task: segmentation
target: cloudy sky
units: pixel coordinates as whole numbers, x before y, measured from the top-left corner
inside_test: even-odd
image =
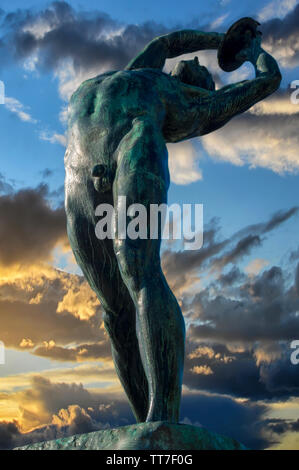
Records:
[[[225,31],[233,21],[243,16],[252,16],[262,23],[264,48],[275,56],[282,70],[283,80],[279,91],[218,131],[203,138],[169,146],[171,179],[169,203],[204,203],[204,246],[198,251],[184,251],[179,244],[165,243],[162,252],[163,270],[182,307],[187,327],[186,356],[181,421],[203,426],[235,438],[254,449],[299,449],[299,366],[291,363],[291,341],[299,339],[299,245],[298,238],[299,106],[291,102],[291,82],[299,79],[299,5],[297,0],[223,0],[174,2],[170,0],[159,1],[115,0],[58,2],[2,0],[0,4],[0,78],[5,84],[5,104],[0,105],[1,150],[0,183],[0,340],[5,343],[6,361],[0,368],[0,448],[9,448],[24,443],[130,423],[134,420],[113,368],[108,339],[103,328],[101,306],[76,267],[67,241],[63,205],[64,156],[67,105],[70,95],[83,80],[105,71],[121,69],[152,37],[181,28]],[[217,86],[253,77],[252,66],[247,64],[232,74],[220,72],[214,52],[201,52],[198,59],[214,73]],[[166,72],[176,64],[174,59],[166,62]]]

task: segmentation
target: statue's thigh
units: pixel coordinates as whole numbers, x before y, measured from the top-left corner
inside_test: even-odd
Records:
[[[132,294],[140,289],[143,283],[144,279],[157,274],[160,269],[160,248],[161,238],[151,238],[150,227],[150,217],[151,205],[159,205],[167,202],[167,192],[169,184],[169,176],[166,145],[158,129],[149,122],[135,122],[132,130],[124,139],[119,148],[118,159],[118,165],[113,185],[114,204],[116,215],[116,223],[117,235],[114,241],[115,252],[123,279]],[[131,238],[129,227],[135,217],[133,208],[136,203],[143,208],[135,206],[136,209],[146,213],[146,219],[141,220],[145,223],[146,239],[139,235],[136,239]],[[120,225],[119,221],[123,216],[124,211],[133,210],[125,217],[126,223],[125,239],[121,237],[118,231]],[[144,232],[144,226],[139,228],[139,233]]]
[[[69,240],[76,260],[90,286],[96,293],[106,313],[110,311],[116,314],[123,310],[124,305],[130,306],[131,299],[127,289],[122,280],[113,247],[113,241],[108,238],[101,239],[97,237],[95,230],[97,221],[97,217],[91,218],[85,215],[83,210],[78,210],[72,214],[69,213],[67,219],[67,227]]]
[[[147,118],[135,119],[134,118],[132,128],[128,134],[123,138],[118,148],[117,155],[117,168],[113,186],[113,195],[115,208],[119,196],[126,196],[128,204],[140,203],[148,207],[149,204],[153,204],[166,202],[167,198],[167,192],[170,182],[168,164],[168,154],[164,139],[161,131],[151,119]]]

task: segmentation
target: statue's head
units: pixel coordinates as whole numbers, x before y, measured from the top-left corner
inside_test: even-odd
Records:
[[[192,60],[182,60],[178,63],[176,65],[170,75],[177,78],[182,82],[191,85],[206,89],[211,91],[215,91],[215,84],[211,74],[206,67],[200,65],[197,56]]]

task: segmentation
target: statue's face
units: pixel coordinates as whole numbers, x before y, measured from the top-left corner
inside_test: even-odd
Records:
[[[191,85],[196,86],[207,89],[213,91],[215,90],[215,84],[213,80],[212,76],[209,72],[206,67],[200,65],[197,57],[193,60],[183,60],[179,62],[171,73],[171,75],[177,78],[184,83]]]

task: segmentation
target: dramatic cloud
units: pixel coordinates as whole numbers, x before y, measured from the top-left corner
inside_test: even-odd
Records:
[[[281,107],[281,112],[277,113],[276,101],[275,97],[271,97],[253,110],[237,117],[221,129],[202,138],[202,143],[204,148],[212,158],[229,162],[235,165],[241,166],[247,164],[252,168],[258,167],[267,168],[277,173],[282,174],[287,172],[292,173],[298,173],[299,169],[299,161],[297,149],[299,144],[298,135],[298,124],[299,112],[296,105],[290,103],[290,97],[285,93],[284,103]],[[270,110],[273,102],[275,103],[271,115]]]
[[[275,17],[284,17],[289,11],[293,9],[297,2],[297,0],[273,0],[273,1],[267,4],[260,12],[258,18],[259,21],[264,22]]]
[[[264,36],[266,49],[276,57],[284,67],[297,67],[299,64],[299,4],[297,4],[291,12],[290,10],[284,18],[274,18],[263,24],[262,29]]]
[[[220,393],[253,400],[286,399],[291,395],[299,396],[298,374],[290,360],[291,351],[290,344],[299,329],[298,311],[299,307],[299,267],[292,264],[285,270],[277,266],[268,267],[267,260],[255,258],[242,270],[236,265],[245,257],[252,253],[256,247],[265,242],[265,235],[274,230],[298,213],[298,207],[276,213],[267,221],[246,227],[227,239],[221,239],[217,225],[213,222],[207,230],[203,248],[197,252],[176,252],[168,250],[163,253],[163,265],[167,278],[179,299],[188,325],[187,336],[187,351],[184,384],[193,390],[204,390],[208,392]],[[293,261],[297,259],[295,250],[292,254]],[[207,282],[207,272],[210,276]]]
[[[43,440],[55,439],[60,437],[107,428],[111,426],[131,424],[134,420],[128,404],[123,398],[109,390],[109,399],[105,390],[89,391],[80,384],[59,382],[54,382],[37,374],[31,379],[30,387],[12,394],[12,398],[19,404],[20,416],[19,420],[8,421],[4,420],[0,422],[0,448],[5,449],[32,442],[37,442]],[[0,396],[0,401],[8,398]]]
[[[78,362],[82,362],[94,360],[107,360],[111,361],[111,354],[110,347],[106,339],[98,343],[90,344],[81,344],[75,348],[70,347],[66,348],[66,347],[57,346],[53,340],[49,342],[44,342],[43,346],[38,347],[34,350],[34,354],[41,357],[47,357],[54,360],[58,361],[67,362],[73,361]]]
[[[134,423],[134,419],[127,403],[124,399],[110,392],[108,397],[104,390],[91,391],[80,385],[73,383],[54,382],[37,375],[31,379],[30,387],[16,394],[15,398],[20,404],[21,417],[20,421],[1,421],[0,426],[0,448],[10,448],[28,443],[59,438],[65,436]],[[188,424],[204,426],[214,431],[228,435],[242,442],[250,448],[262,448],[268,445],[269,441],[263,436],[263,422],[266,406],[247,403],[239,403],[228,397],[198,393],[189,393],[185,391],[183,395],[181,411],[181,422]],[[219,420],[219,413],[225,419]]]
[[[0,422],[0,449],[10,449],[14,447],[18,441],[17,439],[19,438],[21,433],[20,432],[18,427],[18,423],[15,421],[9,422],[5,421],[1,421],[3,422]]]
[[[299,395],[299,387],[298,372],[290,360],[291,352],[290,344],[299,329],[299,321],[297,313],[299,308],[299,292],[297,288],[298,266],[290,282],[289,273],[275,266],[253,277],[235,276],[230,285],[214,282],[195,296],[189,307],[185,304],[185,308],[189,310],[191,326],[188,331],[188,353],[185,366],[185,384],[192,388],[254,399],[280,399]]]
[[[3,20],[3,29],[8,32],[2,38],[3,45],[16,59],[23,62],[27,70],[42,69],[54,70],[59,78],[63,95],[69,95],[80,82],[89,77],[90,73],[96,75],[108,69],[122,69],[153,37],[168,31],[167,27],[150,22],[140,25],[124,25],[99,11],[89,12],[77,11],[69,4],[65,2],[53,2],[49,7],[36,13],[26,10],[18,10],[5,16]]]
[[[63,208],[52,209],[47,199],[48,193],[48,188],[44,184],[35,189],[23,189],[15,193],[4,195],[0,197],[0,213],[1,217],[0,230],[0,243],[2,248],[0,252],[0,265],[7,267],[16,264],[20,265],[33,264],[37,261],[49,260],[52,251],[58,242],[66,243],[66,236],[65,213]]]
[[[19,10],[4,17],[2,30],[7,31],[2,38],[3,47],[30,71],[35,69],[52,71],[59,81],[59,89],[61,95],[66,101],[83,80],[99,74],[107,70],[118,70],[124,67],[153,37],[170,31],[169,27],[152,22],[139,25],[129,25],[121,24],[104,13],[98,11],[91,13],[76,10],[65,2],[53,2],[49,7],[36,13],[26,10]],[[296,151],[298,144],[298,111],[296,106],[290,103],[289,93],[276,94],[244,115],[236,118],[222,129],[202,138],[203,148],[211,157],[229,162],[233,164],[267,168],[279,173],[298,171],[299,163]],[[294,6],[292,2],[285,2],[279,14],[287,13],[284,18],[273,18],[263,24],[264,46],[285,66],[298,66],[298,19],[299,6]],[[173,181],[178,184],[186,184],[202,178],[201,171],[197,167],[195,160],[198,155],[198,146],[192,149],[192,144],[183,144],[171,150],[170,168]],[[221,85],[220,69],[217,64],[215,53],[201,53],[200,59],[213,73],[217,83]],[[53,134],[42,133],[40,137],[52,143],[65,144],[65,136],[54,132]],[[205,30],[207,25],[193,24],[188,26]],[[167,72],[173,66],[177,59],[173,59],[167,67]],[[264,12],[264,19],[270,16]]]
[[[290,361],[290,343],[299,328],[299,250],[293,250],[284,269],[256,256],[255,250],[265,242],[267,234],[296,215],[298,207],[275,214],[263,223],[248,226],[224,240],[215,219],[205,228],[204,247],[198,251],[164,251],[162,258],[164,272],[182,307],[187,324],[187,345],[181,418],[183,422],[206,426],[215,431],[234,437],[252,448],[264,448],[272,444],[279,436],[298,431],[298,415],[292,420],[269,419],[268,413],[275,399],[280,404],[299,395],[298,372]],[[4,448],[130,423],[133,419],[113,367],[109,342],[102,323],[102,309],[98,300],[82,277],[57,270],[46,264],[67,245],[64,209],[50,206],[49,199],[62,196],[61,189],[50,193],[46,186],[17,191],[0,174],[0,245],[0,322],[1,340],[20,354],[35,355],[34,361],[55,361],[55,366],[34,375],[30,372],[14,375],[12,371],[0,384],[0,447]],[[49,71],[58,79],[60,95],[66,100],[82,81],[110,69],[121,69],[152,37],[170,31],[167,27],[153,23],[125,26],[101,12],[84,13],[63,2],[55,2],[39,12],[23,10],[1,16],[4,34],[0,40],[3,62],[10,56],[24,67],[27,73]],[[281,90],[223,128],[202,140],[202,148],[213,158],[239,165],[268,168],[280,174],[298,172],[298,109],[290,100],[290,90]],[[263,26],[265,48],[278,58],[283,67],[298,66],[298,7],[290,0],[276,13],[283,18],[270,19]],[[188,184],[203,178],[196,164],[201,144],[193,142],[169,146],[171,178],[177,184]],[[6,106],[23,121],[35,122],[28,110],[16,100],[9,97]],[[199,60],[214,73],[218,86],[224,82],[213,53],[202,54]],[[65,145],[65,135],[53,132],[40,132],[40,139]],[[222,27],[225,15],[214,21],[214,28]],[[62,361],[73,363],[71,368],[61,368]],[[266,21],[271,15],[268,9],[261,13]],[[63,107],[60,120],[65,123],[66,111]],[[51,177],[51,170],[45,170],[43,177]],[[242,78],[243,69],[232,77]]]
[[[214,271],[220,272],[226,265],[235,264],[251,253],[254,248],[261,245],[264,239],[266,234],[278,227],[292,217],[297,214],[299,208],[295,207],[288,210],[276,213],[266,222],[254,225],[247,226],[227,239],[220,239],[220,229],[215,220],[206,225],[204,237],[204,245],[200,250],[180,251],[175,251],[167,249],[163,252],[162,261],[163,269],[167,276],[169,283],[178,295],[187,290],[197,282],[200,277],[201,272]],[[239,273],[235,272],[230,274],[238,277]]]
[[[241,442],[251,449],[259,449],[268,447],[271,441],[266,433],[267,427],[263,425],[264,415],[267,410],[266,406],[262,404],[252,404],[246,401],[242,403],[234,400],[229,397],[222,396],[215,394],[211,395],[199,392],[183,395],[181,411],[182,422],[187,424],[200,425],[218,433],[232,437]]]
[[[1,338],[8,347],[29,349],[30,345],[39,346],[37,354],[62,360],[63,356],[67,360],[77,360],[93,358],[101,352],[102,356],[97,356],[98,359],[110,356],[110,349],[106,342],[106,348],[100,342],[106,340],[102,326],[102,312],[101,307],[95,296],[82,277],[70,274],[50,268],[39,266],[34,270],[12,272],[9,277],[3,277],[0,282],[0,292],[1,296],[0,305],[0,322]],[[76,343],[78,347],[73,347],[64,351],[61,347]]]

